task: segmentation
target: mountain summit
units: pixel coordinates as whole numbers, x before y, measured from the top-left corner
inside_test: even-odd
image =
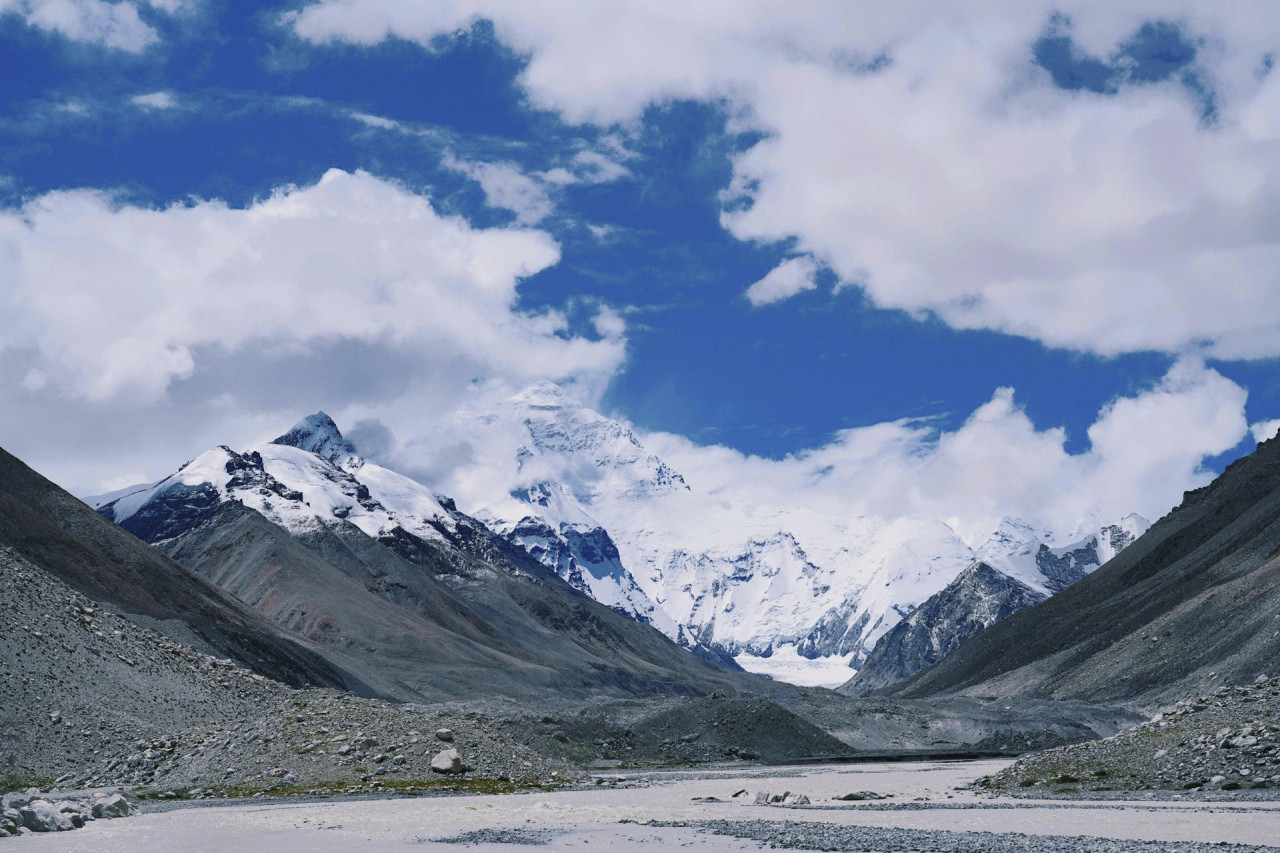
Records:
[[[328,460],[341,467],[348,467],[348,463],[359,459],[355,445],[345,438],[331,417],[322,410],[302,419],[283,435],[274,439],[271,443],[299,448]]]
[[[468,435],[499,475],[458,481],[455,497],[496,531],[594,598],[653,625],[681,644],[733,658],[744,668],[789,680],[835,685],[845,682],[885,632],[950,583],[978,558],[1035,591],[1037,599],[1057,592],[1094,569],[1142,532],[1147,523],[1136,517],[1103,529],[1080,522],[1081,534],[1062,546],[1051,530],[1010,518],[985,542],[970,543],[945,521],[925,518],[860,516],[805,507],[755,505],[688,483],[674,467],[652,451],[626,422],[600,414],[551,382],[540,382],[475,414]]]

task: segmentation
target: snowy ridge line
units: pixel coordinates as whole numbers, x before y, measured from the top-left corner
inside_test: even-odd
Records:
[[[678,642],[702,644],[734,658],[747,669],[776,677],[790,670],[795,678],[833,686],[846,680],[886,632],[980,559],[1044,595],[1053,594],[1096,568],[1147,529],[1148,523],[1136,515],[1106,526],[1082,524],[1077,540],[1060,546],[1049,532],[1017,519],[1005,519],[985,542],[973,547],[945,522],[927,519],[836,518],[805,509],[743,511],[698,492],[675,469],[648,451],[628,426],[585,407],[556,385],[543,381],[477,415],[474,429],[521,437],[514,451],[515,487],[496,493],[466,495],[475,514],[585,591],[617,609],[663,615],[652,623]],[[621,566],[610,566],[608,580],[581,570],[584,561],[574,554],[567,531],[599,528],[616,546]]]

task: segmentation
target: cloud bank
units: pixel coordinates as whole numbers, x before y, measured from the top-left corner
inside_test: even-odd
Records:
[[[1273,200],[1280,181],[1280,77],[1269,59],[1280,44],[1280,18],[1260,2],[995,2],[976,7],[927,2],[874,7],[842,2],[643,2],[535,4],[498,0],[421,4],[396,0],[322,0],[283,19],[304,40],[373,44],[393,35],[426,43],[486,17],[501,40],[529,58],[520,80],[536,105],[557,110],[569,121],[608,124],[634,122],[646,105],[684,97],[724,103],[736,127],[764,131],[765,137],[736,158],[722,222],[744,241],[793,241],[881,306],[937,316],[954,327],[994,329],[1062,347],[1105,354],[1152,350],[1236,359],[1280,356],[1280,215]],[[1120,63],[1122,49],[1153,20],[1175,29],[1194,52],[1193,75],[1146,81],[1123,75],[1105,92],[1062,89],[1034,59],[1033,46],[1047,34],[1067,37],[1076,56]]]
[[[746,455],[726,447],[702,447],[674,434],[649,434],[645,444],[683,474],[693,489],[750,516],[770,517],[800,507],[836,518],[863,516],[944,520],[971,544],[978,544],[1005,516],[1023,519],[1053,531],[1064,542],[1071,540],[1078,524],[1111,523],[1134,511],[1153,521],[1179,502],[1184,491],[1207,484],[1214,475],[1201,467],[1205,458],[1233,449],[1247,435],[1246,390],[1195,360],[1179,361],[1155,387],[1105,405],[1088,431],[1091,447],[1083,453],[1069,453],[1063,429],[1039,429],[1016,403],[1013,389],[1001,388],[954,432],[940,432],[928,421],[904,420],[842,431],[827,445],[777,460]]]
[[[0,359],[19,351],[36,354],[25,384],[34,391],[49,385],[61,393],[99,401],[122,395],[145,401],[158,399],[173,382],[192,376],[202,352],[278,354],[345,341],[402,350],[430,362],[450,364],[466,376],[507,377],[513,384],[541,377],[611,376],[623,357],[621,331],[594,342],[564,335],[565,318],[553,312],[533,316],[515,311],[518,281],[559,261],[559,246],[543,232],[515,228],[478,230],[458,218],[440,216],[425,198],[367,174],[331,170],[313,186],[284,188],[243,210],[213,200],[156,210],[116,203],[108,194],[92,191],[54,192],[0,215],[0,262],[11,272],[0,278]]]

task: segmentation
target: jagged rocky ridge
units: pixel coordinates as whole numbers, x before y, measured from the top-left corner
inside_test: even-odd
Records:
[[[937,662],[979,631],[1045,599],[1046,595],[982,562],[977,562],[963,572],[945,588],[933,596],[882,636],[854,677],[839,689],[842,693],[860,695],[896,683]]]
[[[1007,520],[975,551],[942,522],[855,520],[843,523],[800,512],[764,522],[791,526],[770,532],[756,520],[704,515],[707,500],[693,492],[680,474],[646,450],[627,427],[574,403],[558,388],[545,382],[510,400],[485,420],[525,435],[516,452],[518,466],[544,472],[549,459],[593,474],[570,482],[538,481],[507,493],[498,503],[481,503],[482,523],[417,483],[362,459],[327,414],[316,413],[270,444],[242,453],[223,447],[204,453],[162,482],[108,497],[100,510],[145,540],[194,565],[242,598],[258,600],[264,592],[255,580],[208,564],[205,533],[190,537],[208,516],[230,501],[245,505],[312,548],[333,555],[341,520],[411,561],[423,559],[424,546],[481,550],[477,557],[509,562],[519,558],[490,534],[490,529],[572,586],[616,611],[657,629],[703,658],[736,668],[735,656],[757,670],[781,648],[807,658],[835,662],[827,683],[839,683],[842,665],[860,666],[871,644],[978,558],[1044,596],[1060,590],[1123,548],[1147,525],[1135,515],[1059,549],[1045,544],[1046,532]],[[954,648],[970,634],[944,636],[946,625],[926,626],[939,648]],[[298,630],[314,632],[321,609],[311,609],[303,625],[297,614],[275,613]],[[787,667],[769,663],[768,668],[785,679]],[[608,528],[594,517],[593,511],[608,518]]]
[[[221,446],[198,456],[169,478],[108,501],[98,511],[245,603],[272,624],[344,671],[360,672],[373,694],[393,699],[434,701],[483,695],[571,695],[733,691],[745,686],[745,677],[698,659],[654,630],[592,600],[517,547],[416,482],[359,457],[328,417],[318,412],[276,440],[242,452]],[[575,540],[579,552],[607,562],[608,542],[585,533]]]

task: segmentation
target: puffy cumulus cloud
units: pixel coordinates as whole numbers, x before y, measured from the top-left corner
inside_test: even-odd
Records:
[[[749,456],[721,446],[702,447],[671,433],[645,435],[645,445],[682,473],[693,489],[745,514],[770,516],[799,506],[837,519],[861,515],[890,519],[940,519],[976,544],[1007,516],[1043,525],[1061,537],[1071,537],[1079,524],[1114,521],[1133,511],[1157,519],[1181,499],[1183,491],[1206,484],[1213,475],[1202,467],[1204,459],[1234,448],[1247,434],[1246,390],[1195,360],[1179,361],[1155,387],[1104,406],[1089,432],[1090,450],[1069,454],[1062,429],[1039,429],[1015,402],[1013,389],[1001,388],[954,432],[940,432],[927,421],[905,420],[842,431],[826,446],[776,460]]]
[[[724,446],[701,446],[672,433],[640,434],[643,446],[682,474],[693,491],[650,503],[603,504],[589,508],[607,526],[610,511],[629,514],[620,524],[634,524],[639,512],[649,528],[691,547],[711,547],[729,529],[748,535],[768,535],[781,528],[828,542],[832,530],[946,524],[974,547],[983,542],[1004,518],[1020,519],[1053,533],[1063,545],[1079,538],[1082,529],[1117,521],[1134,511],[1154,521],[1179,502],[1184,491],[1205,485],[1214,477],[1203,462],[1237,446],[1250,430],[1245,414],[1247,391],[1197,360],[1184,358],[1150,388],[1103,405],[1088,433],[1090,447],[1083,452],[1069,453],[1064,429],[1039,427],[1017,403],[1013,389],[1000,388],[954,430],[942,431],[933,420],[907,419],[840,431],[825,445],[779,459],[752,456]],[[349,408],[344,423],[370,418],[357,432],[372,439],[360,450],[454,498],[464,510],[510,517],[522,511],[510,498],[512,491],[542,482],[566,483],[575,494],[591,493],[607,471],[573,453],[528,455],[520,450],[531,441],[522,416],[511,414],[510,386],[490,383],[470,386],[453,409],[431,408],[431,401],[406,396],[386,406]],[[588,384],[569,388],[566,395],[592,406],[600,390]]]
[[[746,291],[746,297],[753,305],[758,306],[781,301],[804,291],[816,289],[817,285],[815,278],[820,268],[813,259],[807,256],[802,256],[784,261],[768,273],[765,277],[751,285]]]
[[[831,0],[789,3],[736,0],[532,4],[509,0],[461,0],[427,5],[398,0],[323,0],[286,16],[285,21],[303,39],[371,44],[392,35],[428,43],[482,17],[493,21],[497,37],[530,59],[520,79],[535,104],[558,110],[571,122],[631,122],[649,103],[674,98],[708,99],[727,104],[735,125],[764,131],[764,138],[737,157],[723,222],[739,238],[759,241],[792,240],[883,306],[936,315],[956,327],[997,329],[1059,346],[1103,353],[1197,350],[1228,359],[1280,355],[1280,216],[1272,200],[1280,180],[1280,73],[1267,71],[1280,39],[1280,20],[1266,2],[1039,0],[963,5],[929,2],[870,6]],[[1120,82],[1111,94],[1061,90],[1033,59],[1032,45],[1050,31],[1069,34],[1078,53],[1109,61],[1151,20],[1174,24],[1196,48],[1195,79],[1213,98],[1215,121],[1205,121],[1203,101],[1176,77],[1161,83]]]
[[[73,41],[99,44],[106,47],[136,53],[158,41],[158,34],[139,17],[137,5],[130,2],[106,2],[102,0],[0,0],[0,14],[13,13],[20,15],[29,26],[56,33]],[[178,7],[170,10],[163,4],[152,4],[165,11],[177,11]]]
[[[1267,441],[1275,437],[1280,431],[1280,419],[1272,419],[1255,423],[1250,426],[1250,432],[1255,442],[1260,443]]]
[[[0,359],[28,377],[25,390],[101,401],[123,396],[144,402],[161,398],[173,383],[233,362],[227,375],[253,376],[262,360],[299,361],[293,379],[306,382],[308,353],[332,353],[333,363],[315,383],[336,382],[353,363],[361,364],[359,386],[385,385],[384,374],[412,378],[434,370],[458,376],[461,385],[477,377],[516,386],[543,377],[572,380],[613,375],[624,355],[623,329],[615,315],[602,317],[597,341],[567,335],[565,318],[557,313],[528,314],[515,311],[518,281],[559,261],[558,245],[544,232],[521,229],[473,229],[463,219],[440,216],[425,198],[368,174],[331,170],[313,186],[285,188],[241,210],[213,200],[156,210],[119,203],[99,191],[52,192],[0,217]]]

